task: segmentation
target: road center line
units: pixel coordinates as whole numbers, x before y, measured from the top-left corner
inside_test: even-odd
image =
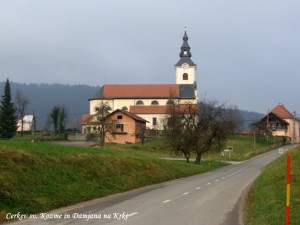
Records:
[[[185,193],[182,194],[185,195],[189,194],[189,192],[185,192]]]
[[[197,187],[196,189],[198,190],[202,187]]]
[[[211,185],[211,183],[207,183],[207,185]]]
[[[162,202],[165,203],[172,201],[169,199],[164,201]]]

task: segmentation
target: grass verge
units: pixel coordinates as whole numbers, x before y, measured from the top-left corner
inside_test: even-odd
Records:
[[[254,143],[254,137],[251,135],[232,135],[228,140],[224,148],[225,149],[229,146],[233,146],[233,151],[229,153],[229,152],[225,153],[225,155],[221,157],[220,151],[213,151],[206,154],[204,154],[204,158],[211,160],[212,159],[220,160],[237,161],[242,161],[269,151],[277,147],[283,146],[282,145],[282,137],[261,137],[259,141],[256,140],[255,146]]]
[[[284,156],[270,164],[266,169],[256,180],[252,186],[247,200],[244,215],[245,224],[250,225],[280,225],[285,224],[286,187],[286,163],[287,155]],[[291,156],[291,225],[296,225],[300,224],[300,152],[300,147],[291,150],[287,153]]]
[[[104,196],[111,194],[125,191],[143,186],[170,180],[204,172],[210,170],[218,168],[226,164],[217,162],[204,162],[200,165],[188,164],[182,161],[170,161],[157,159],[143,154],[135,154],[130,151],[120,151],[104,150],[88,148],[69,147],[46,142],[36,143],[32,143],[24,141],[0,141],[0,220],[5,221],[5,217],[7,213],[15,213],[20,212],[26,214],[42,212],[52,209]]]

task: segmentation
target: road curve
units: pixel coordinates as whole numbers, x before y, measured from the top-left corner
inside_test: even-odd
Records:
[[[269,163],[280,156],[277,148],[275,150],[242,162],[238,163],[210,172],[185,178],[150,186],[125,193],[115,195],[55,210],[50,212],[34,215],[27,215],[35,218],[8,223],[12,225],[24,225],[39,224],[37,225],[56,224],[64,225],[71,224],[96,224],[119,225],[216,225],[239,225],[238,203],[243,191],[249,186],[265,167]]]

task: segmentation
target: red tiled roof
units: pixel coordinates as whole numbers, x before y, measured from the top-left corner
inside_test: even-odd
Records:
[[[81,120],[81,124],[85,124],[93,115],[87,114],[83,114]]]
[[[136,114],[167,114],[168,108],[168,106],[130,106],[130,110],[129,111]],[[179,109],[183,111],[183,112],[188,110],[189,105],[187,104],[181,104],[183,105],[179,105]],[[192,104],[192,110],[197,110],[197,104]]]
[[[132,113],[139,114],[166,114],[168,106],[130,106],[130,110],[128,110]]]
[[[120,112],[128,116],[137,121],[145,122],[149,122],[148,121],[142,118],[131,112],[126,111],[118,109],[116,110],[107,116],[108,117],[109,117],[116,113]]]
[[[271,112],[272,112],[278,116],[283,119],[291,119],[293,118],[293,114],[288,111],[284,106],[283,104],[279,103],[276,107],[271,110]]]
[[[168,98],[172,95],[174,97],[178,97],[179,95],[179,85],[175,84],[107,84],[103,86],[103,90],[102,97],[105,98],[163,98]]]

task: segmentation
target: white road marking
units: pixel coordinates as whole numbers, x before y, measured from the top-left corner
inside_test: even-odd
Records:
[[[222,179],[225,179],[225,177],[222,177]]]
[[[127,217],[130,217],[134,215],[138,214],[138,212],[133,212],[135,213],[128,214]]]
[[[165,203],[172,201],[169,199],[164,201],[162,202]]]
[[[217,179],[214,181],[218,182],[220,180]]]
[[[207,185],[211,185],[211,183],[207,183]]]
[[[197,187],[196,189],[198,190],[202,187]]]
[[[185,193],[182,194],[185,195],[189,194],[189,192],[185,192]]]

